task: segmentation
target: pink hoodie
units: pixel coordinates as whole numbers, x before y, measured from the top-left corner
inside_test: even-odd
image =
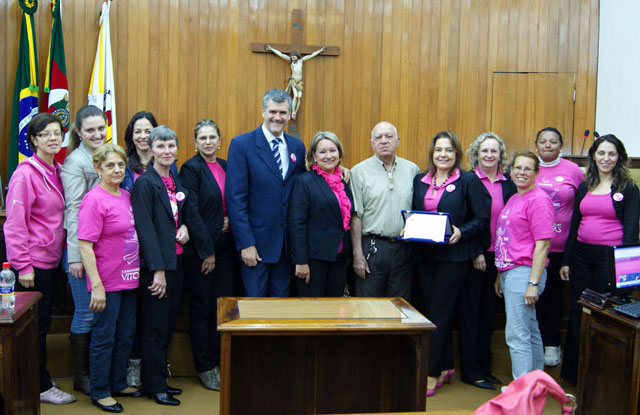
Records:
[[[21,275],[33,272],[33,267],[44,269],[56,268],[60,260],[65,240],[63,224],[65,202],[62,188],[57,186],[60,182],[59,177],[60,169],[57,163],[54,170],[34,157],[30,157],[18,165],[10,180],[6,202],[6,221],[4,225],[4,232],[8,259],[11,264]]]

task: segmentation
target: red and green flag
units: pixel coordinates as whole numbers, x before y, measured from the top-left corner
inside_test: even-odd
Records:
[[[52,25],[51,34],[44,87],[43,104],[47,107],[42,109],[57,116],[62,122],[65,135],[62,145],[62,149],[56,156],[57,162],[62,163],[66,155],[66,148],[68,144],[68,133],[70,120],[69,107],[69,95],[66,68],[63,36],[61,16],[61,0],[51,0]]]
[[[19,4],[23,11],[22,18],[22,26],[19,41],[18,61],[14,86],[12,113],[10,131],[10,139],[8,173],[8,177],[10,177],[18,163],[32,155],[27,139],[27,126],[33,116],[38,113],[37,59],[36,48],[36,42],[33,16],[38,6],[36,0],[19,0]]]

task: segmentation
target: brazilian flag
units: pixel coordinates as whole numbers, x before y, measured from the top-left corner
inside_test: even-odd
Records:
[[[10,141],[8,171],[9,178],[19,162],[32,155],[27,139],[27,126],[33,116],[38,113],[37,59],[34,20],[33,16],[37,9],[38,5],[36,0],[19,0],[19,4],[23,11],[22,26],[19,44],[18,62],[14,87],[13,102],[10,135]]]

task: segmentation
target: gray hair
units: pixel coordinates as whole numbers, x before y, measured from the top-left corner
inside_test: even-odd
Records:
[[[389,124],[392,128],[395,135],[395,138],[398,138],[398,134],[397,129],[392,123],[385,121],[381,121],[374,126],[371,131],[371,141],[373,141],[375,137],[375,131],[378,126],[382,124]]]
[[[152,149],[154,141],[165,141],[176,140],[176,146],[178,146],[178,139],[176,133],[169,128],[169,127],[165,125],[161,125],[154,128],[151,132],[148,138],[148,144]]]
[[[498,171],[504,173],[508,163],[506,148],[504,142],[498,134],[491,132],[483,132],[474,140],[467,151],[468,158],[468,165],[470,170],[473,171],[478,164],[478,154],[482,143],[489,139],[495,139],[498,143],[500,154],[500,158],[498,164]]]
[[[282,103],[286,101],[288,104],[289,111],[292,107],[292,99],[290,95],[283,90],[279,89],[271,89],[266,92],[263,97],[263,109],[267,108],[268,101],[270,100],[276,103]]]

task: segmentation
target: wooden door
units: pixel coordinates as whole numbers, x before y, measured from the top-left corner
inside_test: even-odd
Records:
[[[491,130],[501,136],[504,140],[510,157],[518,150],[527,149],[534,150],[535,133],[546,126],[552,126],[556,128],[562,133],[564,140],[563,154],[579,153],[580,149],[572,149],[572,144],[574,109],[575,73],[505,73],[493,72],[491,124]]]

